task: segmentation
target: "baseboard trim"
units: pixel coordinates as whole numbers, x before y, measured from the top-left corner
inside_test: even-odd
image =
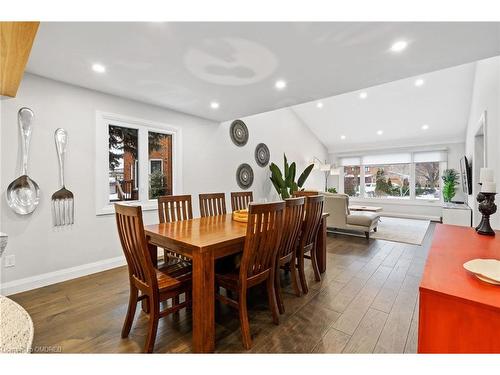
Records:
[[[421,215],[409,214],[401,213],[385,212],[381,212],[380,216],[383,217],[389,217],[404,218],[411,219],[424,220],[428,220],[432,221],[439,222],[441,221],[441,217],[437,216],[427,215]]]
[[[118,257],[112,258],[56,271],[42,274],[26,278],[11,281],[0,285],[0,294],[7,296],[18,293],[46,286],[76,278],[89,275],[125,265],[127,263],[123,255]]]

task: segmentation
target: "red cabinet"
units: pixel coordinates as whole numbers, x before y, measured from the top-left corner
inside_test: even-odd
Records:
[[[473,228],[437,224],[420,287],[418,353],[500,353],[500,287],[482,282],[463,268],[463,263],[471,259],[482,258],[500,259],[500,231],[494,237],[478,235]]]

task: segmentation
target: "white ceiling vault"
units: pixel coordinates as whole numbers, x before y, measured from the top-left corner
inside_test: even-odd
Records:
[[[463,65],[396,81],[295,106],[292,109],[325,145],[330,153],[335,153],[370,149],[456,142],[464,142],[472,94],[475,69],[475,63]],[[367,94],[365,99],[359,98],[362,92]],[[416,87],[417,80],[421,80],[421,85]],[[318,109],[318,102],[322,107]]]
[[[267,23],[125,23],[117,22],[95,23],[59,23],[43,22],[40,26],[29,61],[27,70],[32,73],[96,90],[153,104],[218,121],[233,119],[349,92],[478,60],[500,54],[500,23],[338,23],[275,22]],[[332,119],[311,120],[306,107],[296,109],[318,135],[334,133]],[[434,93],[428,104],[438,112],[446,105],[461,103],[464,98],[455,97],[447,101]],[[408,49],[397,54],[390,51],[390,45],[401,38],[408,42]],[[443,124],[439,117],[413,118],[416,123],[427,121],[432,129]],[[470,68],[460,68],[455,75],[463,85],[470,77]],[[91,66],[97,62],[107,69],[102,75],[92,71]],[[287,87],[281,91],[274,89],[275,82],[281,79],[287,81]],[[401,118],[395,114],[379,120],[392,123]],[[321,138],[330,147],[337,147],[336,139]],[[364,104],[372,106],[374,94],[370,93]],[[210,102],[219,102],[219,109],[211,109]],[[433,84],[430,80],[424,87],[430,90]],[[454,122],[451,116],[445,123]],[[342,106],[335,101],[334,108]]]

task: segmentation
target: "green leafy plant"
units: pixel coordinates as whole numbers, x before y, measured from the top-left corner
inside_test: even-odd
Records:
[[[289,164],[285,154],[284,157],[284,169],[283,173],[275,163],[271,163],[270,168],[271,174],[270,178],[277,192],[282,199],[290,198],[295,191],[302,190],[303,185],[307,179],[315,164],[308,165],[299,177],[297,181],[295,181],[296,171],[296,162]]]
[[[334,187],[332,188],[328,188],[328,190],[326,190],[330,193],[334,193],[335,194],[337,193],[337,189]]]
[[[164,184],[165,179],[165,175],[160,171],[162,170],[159,170],[155,171],[149,175],[150,183],[150,189],[149,193],[150,199],[155,199],[159,197],[160,196],[165,195],[166,191],[166,188]]]
[[[443,192],[443,197],[445,202],[450,202],[455,195],[456,191],[455,187],[459,184],[459,176],[458,172],[454,169],[446,169],[443,173],[442,180],[444,181]]]

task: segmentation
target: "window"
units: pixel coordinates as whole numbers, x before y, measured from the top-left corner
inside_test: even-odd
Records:
[[[148,143],[149,161],[150,165],[149,170],[149,199],[155,199],[163,195],[172,195],[172,136],[168,134],[153,132],[148,132]]]
[[[352,197],[367,199],[417,200],[424,200],[429,202],[441,200],[440,174],[447,166],[447,151],[436,151],[404,152],[388,154],[373,154],[373,155],[341,157],[340,164],[343,168],[343,192]]]
[[[441,195],[440,184],[440,162],[422,162],[415,164],[415,193],[416,199],[435,200],[439,200]]]
[[[410,164],[387,164],[389,165],[367,166],[364,167],[365,173],[364,179],[365,185],[365,198],[393,198],[410,199]]]
[[[358,197],[360,194],[360,183],[361,179],[360,172],[360,166],[344,166],[344,193],[352,197]]]
[[[175,127],[117,115],[96,112],[96,213],[100,215],[114,212],[113,202],[131,201],[141,204],[144,210],[157,209],[156,197],[163,195],[169,195],[182,191],[181,162],[181,130]]]
[[[109,202],[132,200],[138,200],[138,130],[130,128],[112,125],[108,125],[108,147],[109,181]]]

